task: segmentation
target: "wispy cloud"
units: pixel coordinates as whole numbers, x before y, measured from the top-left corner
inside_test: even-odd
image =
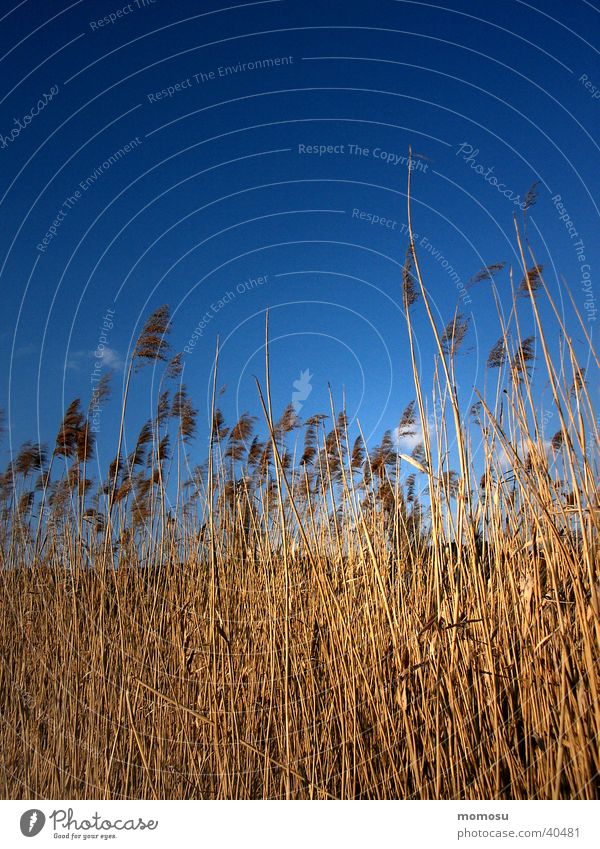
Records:
[[[14,355],[14,359],[27,357],[32,355],[38,352],[38,347],[31,343],[16,348]]]
[[[103,353],[102,360],[105,367],[120,371],[123,367],[123,361],[119,353],[114,349],[107,346],[104,348]]]
[[[66,364],[67,369],[78,371],[82,371],[89,367],[89,363],[92,359],[95,364],[100,362],[103,367],[117,371],[122,370],[123,366],[123,361],[119,352],[115,349],[108,346],[103,347],[105,348],[92,351],[83,350],[73,351]]]

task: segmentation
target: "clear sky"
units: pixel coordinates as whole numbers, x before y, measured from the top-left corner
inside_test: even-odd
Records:
[[[598,226],[600,82],[600,10],[593,2],[442,0],[437,4],[404,0],[332,1],[280,0],[251,3],[153,0],[54,2],[1,0],[0,9],[0,197],[1,353],[0,405],[9,411],[10,439],[3,444],[4,458],[25,439],[52,441],[67,403],[76,396],[88,401],[97,364],[115,369],[113,398],[102,412],[99,445],[103,469],[115,453],[118,399],[128,352],[147,313],[166,301],[173,313],[172,351],[184,350],[184,379],[200,411],[200,436],[205,435],[212,360],[217,334],[223,344],[219,384],[228,386],[220,401],[228,420],[245,410],[259,412],[253,375],[264,375],[264,311],[270,307],[274,406],[279,410],[294,400],[302,417],[328,410],[327,384],[373,440],[395,424],[413,394],[401,300],[401,269],[407,245],[406,218],[407,152],[418,154],[413,184],[416,243],[441,326],[451,319],[457,302],[472,321],[460,369],[461,403],[468,410],[473,386],[483,384],[482,364],[500,332],[488,284],[465,291],[467,281],[484,265],[501,261],[517,265],[513,218],[532,183],[539,181],[537,205],[530,212],[529,234],[552,291],[570,312],[560,275],[566,278],[591,333],[600,292]],[[129,421],[132,430],[150,415],[151,368],[134,381]],[[431,372],[431,337],[419,305],[414,317],[425,384]],[[498,276],[498,289],[508,292],[508,272]]]

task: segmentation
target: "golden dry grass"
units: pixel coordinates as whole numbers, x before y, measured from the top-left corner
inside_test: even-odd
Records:
[[[181,459],[195,430],[195,412],[184,389],[169,395],[181,368],[177,357],[168,366],[155,418],[142,429],[134,453],[121,458],[126,410],[125,395],[116,461],[96,496],[85,472],[94,448],[86,416],[75,403],[66,413],[48,469],[39,447],[27,444],[2,481],[2,605],[0,614],[1,794],[7,798],[595,798],[600,788],[598,647],[600,608],[598,573],[598,429],[587,385],[557,311],[554,327],[541,325],[538,299],[545,298],[545,315],[554,310],[540,270],[522,247],[523,275],[489,358],[486,384],[472,422],[465,421],[455,390],[454,367],[467,326],[457,314],[444,331],[436,328],[414,250],[409,252],[402,285],[411,351],[416,304],[430,314],[435,368],[434,384],[426,392],[414,363],[415,399],[402,416],[400,431],[411,432],[435,409],[435,421],[410,457],[399,454],[389,434],[369,453],[359,436],[351,439],[343,410],[299,424],[289,408],[277,422],[270,411],[269,362],[260,392],[266,441],[251,437],[255,423],[246,415],[228,431],[213,397],[211,449],[207,466],[186,482],[180,478]],[[141,364],[165,357],[169,313],[163,309],[148,319],[130,363],[126,384]],[[536,380],[549,383],[557,429],[551,440],[545,439],[532,385],[533,339],[520,334],[527,310],[537,346]],[[172,471],[178,482],[176,506],[166,503],[168,414],[175,417]],[[560,361],[550,354],[549,337],[563,332]],[[447,467],[450,446],[459,468]],[[296,456],[290,450],[295,436],[301,439]]]

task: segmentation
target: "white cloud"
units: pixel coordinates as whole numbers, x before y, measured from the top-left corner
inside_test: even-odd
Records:
[[[119,352],[115,349],[105,345],[104,348],[91,351],[83,350],[73,351],[66,364],[67,369],[78,371],[82,371],[86,368],[89,368],[89,362],[86,366],[86,361],[94,360],[94,365],[99,364],[104,368],[117,371],[122,370],[124,364]]]
[[[123,367],[123,362],[119,353],[115,349],[105,346],[103,352],[102,361],[107,368],[117,370],[121,370]]]
[[[403,453],[409,454],[421,443],[423,443],[424,439],[423,430],[419,422],[415,422],[411,429],[414,433],[400,437],[398,426],[394,430],[392,436],[397,449]]]

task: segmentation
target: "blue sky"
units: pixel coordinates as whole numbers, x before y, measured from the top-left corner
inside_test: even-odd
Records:
[[[471,387],[483,385],[483,365],[499,330],[489,286],[480,284],[460,300],[468,281],[483,265],[501,261],[517,265],[513,217],[531,184],[539,180],[539,199],[530,214],[529,234],[552,291],[571,318],[560,275],[565,277],[592,334],[597,295],[600,81],[600,11],[588,0],[484,3],[465,0],[435,4],[397,0],[323,3],[287,0],[241,4],[154,1],[2,4],[0,121],[1,285],[2,303],[0,405],[10,412],[10,436],[3,453],[27,438],[52,441],[65,406],[75,396],[89,400],[97,344],[105,344],[103,366],[115,368],[113,400],[103,411],[99,447],[103,468],[114,454],[117,404],[127,354],[147,313],[166,301],[173,312],[172,351],[186,350],[184,379],[200,410],[200,437],[205,431],[211,365],[217,334],[222,344],[219,384],[228,386],[220,401],[229,420],[244,410],[259,412],[253,375],[264,376],[264,311],[270,308],[274,406],[279,410],[292,401],[304,371],[300,416],[328,410],[327,384],[373,440],[393,426],[413,394],[401,305],[400,274],[406,248],[406,157],[410,145],[421,163],[413,175],[413,213],[419,254],[441,326],[451,319],[457,302],[472,321],[459,372],[463,409],[473,401]],[[149,368],[133,384],[129,421],[132,431],[149,415],[153,373]],[[424,381],[432,374],[431,338],[421,306],[414,318]],[[508,295],[508,274],[497,281]],[[107,313],[113,326],[102,336]]]

